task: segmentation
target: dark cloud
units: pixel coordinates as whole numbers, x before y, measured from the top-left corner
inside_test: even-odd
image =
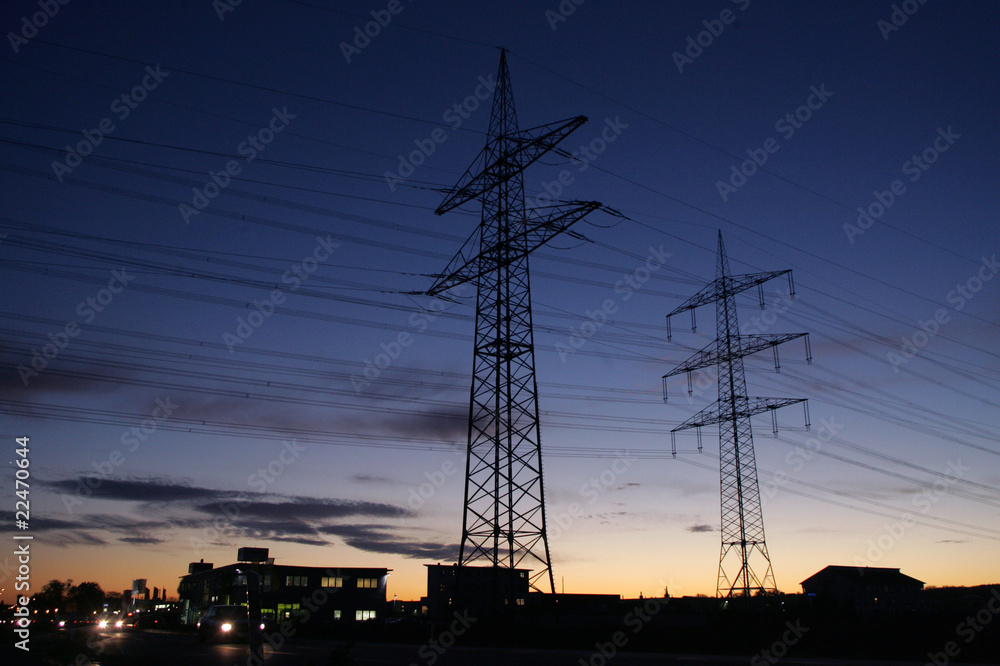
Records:
[[[319,539],[313,539],[305,537],[295,536],[274,536],[269,538],[270,541],[287,542],[313,546],[329,547],[331,545],[327,542]]]
[[[420,541],[401,538],[394,527],[383,525],[328,525],[320,528],[322,533],[340,537],[346,545],[368,552],[399,555],[406,557],[439,561],[457,559],[459,548],[458,544],[447,544],[435,541]]]
[[[409,438],[425,438],[449,442],[464,446],[467,438],[468,430],[468,412],[467,407],[456,407],[446,409],[430,409],[418,414],[408,414],[392,413],[375,421],[361,415],[348,417],[341,423],[353,431],[375,433],[392,437]],[[373,423],[378,425],[373,429]]]
[[[239,503],[239,515],[243,516],[274,519],[324,520],[356,516],[369,516],[381,518],[401,518],[414,516],[412,511],[389,504],[361,501],[335,499],[325,500],[317,500],[309,498],[297,498],[291,501],[277,502],[255,502],[244,505]],[[213,504],[201,504],[194,508],[205,513],[220,513],[220,506]]]
[[[63,520],[56,518],[50,518],[43,514],[39,514],[37,511],[32,513],[32,517],[30,521],[31,530],[38,532],[54,530],[74,529],[78,529],[85,526],[80,520],[71,521]],[[13,525],[15,520],[15,512],[0,510],[0,521],[4,525]]]
[[[103,478],[98,485],[92,477],[88,486],[86,477],[45,482],[42,484],[64,494],[75,495],[81,483],[91,492],[90,498],[124,501],[170,502],[218,497],[224,491],[188,486],[161,479],[125,479]],[[226,496],[231,496],[235,493],[228,492]]]
[[[345,499],[247,493],[193,486],[158,478],[105,479],[93,491],[92,498],[111,501],[142,502],[142,517],[138,519],[113,513],[89,514],[80,512],[71,520],[40,515],[33,518],[32,527],[46,533],[46,540],[61,546],[107,544],[107,535],[122,543],[155,545],[169,542],[173,530],[201,530],[213,526],[221,516],[226,524],[219,529],[218,545],[245,541],[284,542],[329,548],[326,536],[340,537],[345,544],[365,551],[439,560],[453,558],[457,553],[456,546],[400,536],[398,527],[386,524],[367,524],[364,520],[380,521],[414,517],[414,511],[387,503]],[[49,489],[75,494],[80,478],[43,482]],[[0,519],[9,525],[14,519],[12,511],[0,511]],[[329,523],[355,519],[357,524],[337,525]],[[171,515],[155,521],[158,513],[166,513],[168,508]]]
[[[45,535],[44,540],[45,544],[61,547],[82,546],[101,546],[108,545],[109,542],[89,532],[81,530],[59,530]]]
[[[293,518],[279,519],[248,519],[237,517],[227,531],[234,531],[244,537],[257,538],[274,538],[296,536],[306,536],[315,537],[320,533],[317,528],[305,522]]]
[[[123,537],[118,539],[119,541],[131,544],[152,544],[165,543],[165,540],[154,537],[146,536],[136,536],[132,537]]]
[[[103,478],[91,491],[91,498],[116,501],[138,501],[150,503],[163,503],[194,502],[193,508],[202,513],[214,515],[221,514],[230,517],[234,512],[239,516],[276,519],[323,520],[357,516],[368,516],[380,518],[407,518],[415,515],[410,509],[384,503],[338,499],[319,499],[307,497],[265,495],[258,493],[244,493],[186,485],[163,479],[127,479]],[[86,477],[43,482],[45,486],[64,494],[75,494],[80,483],[86,483]],[[272,501],[273,497],[284,501]]]
[[[706,524],[695,524],[687,527],[686,530],[689,532],[696,533],[713,532],[717,530],[714,526]]]
[[[358,474],[351,477],[352,481],[363,484],[384,485],[398,485],[402,483],[401,481],[385,477],[363,474]]]
[[[57,393],[90,396],[115,392],[121,389],[120,381],[127,376],[102,366],[82,365],[75,363],[76,372],[55,370],[50,368],[39,372],[28,379],[32,393],[25,392],[25,386],[17,372],[0,373],[0,399],[7,398],[18,400],[30,399],[31,395],[52,394]],[[7,355],[10,362],[4,366],[13,367],[21,364],[30,365],[31,357],[30,353],[25,356]],[[69,356],[61,356],[62,361],[72,360]],[[49,341],[40,341],[42,346]]]

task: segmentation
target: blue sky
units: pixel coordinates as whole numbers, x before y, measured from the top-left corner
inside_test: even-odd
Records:
[[[493,8],[439,2],[333,3],[272,1],[219,10],[216,2],[66,4],[42,21],[37,2],[7,2],[0,17],[7,38],[0,63],[9,94],[0,101],[0,168],[3,174],[2,431],[7,440],[30,435],[35,578],[97,579],[106,589],[126,589],[134,577],[171,589],[193,559],[231,563],[239,546],[264,545],[284,564],[392,567],[390,593],[413,599],[423,592],[424,563],[453,559],[460,533],[474,301],[471,286],[450,303],[419,296],[479,223],[475,204],[438,217],[432,212],[483,146],[488,116],[487,90],[505,46],[522,129],[584,114],[590,120],[562,144],[576,159],[549,154],[525,173],[526,196],[602,201],[630,219],[595,213],[575,227],[589,242],[560,237],[530,258],[553,571],[567,591],[713,593],[718,562],[719,494],[717,432],[706,429],[704,453],[670,457],[670,430],[715,399],[714,373],[699,375],[690,400],[683,377],[671,379],[664,405],[660,377],[713,338],[713,311],[701,309],[696,333],[681,316],[668,343],[663,317],[714,277],[716,234],[722,230],[734,273],[793,269],[797,298],[787,301],[781,280],[765,285],[763,313],[751,291],[738,302],[744,333],[809,332],[814,362],[808,366],[801,342],[785,345],[780,375],[766,354],[746,360],[750,394],[809,398],[813,428],[805,432],[798,408],[783,410],[778,438],[765,416],[754,424],[768,542],[778,587],[787,591],[827,564],[889,565],[934,585],[988,583],[998,554],[997,389],[997,252],[996,7],[985,4],[915,4],[904,22],[889,3],[678,2],[652,9],[645,3],[512,2]],[[684,433],[678,448],[695,449],[694,434]],[[13,498],[13,467],[0,483]],[[13,525],[13,499],[2,515]]]

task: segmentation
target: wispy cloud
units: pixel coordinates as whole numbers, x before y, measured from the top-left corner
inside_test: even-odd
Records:
[[[86,513],[86,504],[71,520],[43,515],[36,516],[32,524],[35,529],[47,532],[46,539],[57,545],[104,545],[112,541],[138,545],[156,545],[177,541],[177,530],[195,530],[204,533],[216,524],[220,516],[225,518],[224,527],[212,529],[214,545],[230,545],[241,540],[284,542],[329,548],[331,542],[324,537],[338,537],[348,546],[369,552],[402,555],[415,558],[450,559],[458,553],[456,546],[411,537],[404,527],[390,523],[415,517],[415,512],[405,507],[375,501],[242,492],[191,485],[167,478],[105,478],[93,492],[93,498],[127,505],[123,512]],[[58,492],[75,493],[80,478],[68,478],[44,482],[45,487]],[[9,523],[13,520],[13,512],[0,510],[0,518]],[[137,509],[143,513],[140,519],[126,512]],[[361,524],[344,524],[353,519]]]
[[[71,495],[75,493],[81,482],[90,491],[93,498],[100,499],[124,501],[160,502],[170,502],[201,499],[217,497],[221,491],[184,485],[161,479],[124,479],[104,478],[98,486],[91,490],[83,476],[64,480],[43,482],[44,485],[58,492]]]
[[[458,544],[448,544],[436,541],[406,539],[400,535],[396,527],[384,525],[330,525],[320,528],[321,532],[341,538],[346,545],[368,552],[401,555],[406,557],[436,560],[450,560],[457,559],[459,548]]]
[[[686,529],[688,532],[695,533],[713,532],[717,530],[714,526],[706,524],[692,524],[694,525],[689,525]]]
[[[122,537],[117,540],[125,543],[134,544],[156,544],[163,543],[166,541],[159,538],[147,536],[135,536],[131,537]]]

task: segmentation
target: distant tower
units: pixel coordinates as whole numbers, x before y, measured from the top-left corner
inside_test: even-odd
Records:
[[[758,286],[761,308],[764,308],[763,283],[787,273],[791,295],[795,293],[790,270],[731,276],[720,230],[718,240],[717,276],[714,281],[667,315],[668,341],[671,337],[670,317],[688,310],[692,310],[692,329],[695,329],[694,308],[711,303],[716,303],[717,339],[664,376],[664,397],[666,401],[666,378],[688,372],[688,386],[691,393],[691,371],[718,365],[718,400],[671,431],[673,454],[677,455],[675,432],[698,427],[700,452],[701,448],[700,427],[719,424],[721,507],[721,550],[717,589],[717,596],[727,597],[777,591],[766,545],[751,427],[751,416],[771,409],[774,431],[778,432],[775,409],[803,402],[808,427],[808,409],[805,399],[747,397],[743,357],[768,348],[773,348],[776,371],[780,371],[777,346],[790,340],[805,336],[807,362],[811,360],[808,333],[739,335],[735,295]]]
[[[528,264],[528,254],[591,212],[603,207],[599,203],[574,201],[532,210],[525,209],[522,171],[586,121],[582,116],[522,131],[518,127],[505,50],[501,54],[486,145],[474,163],[447,195],[435,213],[442,214],[477,198],[482,204],[481,223],[427,293],[436,296],[470,281],[477,286],[474,361],[471,392],[464,515],[458,566],[481,564],[500,569],[533,569],[529,583],[536,589],[554,592],[546,527]]]

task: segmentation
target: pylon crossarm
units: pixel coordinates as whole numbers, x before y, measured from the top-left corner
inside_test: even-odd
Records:
[[[545,153],[553,149],[571,133],[587,122],[588,118],[583,115],[524,130],[510,136],[509,140],[519,145],[518,151],[513,155],[519,157],[519,166],[523,169],[535,161]]]
[[[726,277],[725,291],[730,295],[734,295],[757,286],[777,277],[788,274],[792,270],[786,269],[787,270],[765,272],[759,273],[735,275]]]
[[[702,410],[685,421],[680,425],[670,431],[674,433],[684,430],[720,423],[724,418],[721,414],[717,402]]]
[[[586,201],[574,201],[566,203],[529,210],[524,230],[513,237],[516,241],[523,237],[527,241],[528,253],[544,244],[556,236],[566,231],[574,224],[593,211],[604,208],[600,202]]]
[[[478,226],[450,261],[443,273],[437,275],[432,287],[425,292],[428,296],[436,296],[458,285],[475,279],[476,275],[472,269],[476,266],[481,235],[481,227]]]
[[[762,413],[769,410],[773,410],[794,404],[802,403],[807,400],[803,398],[783,398],[761,397],[750,397],[748,400],[748,409],[745,415],[750,416]]]
[[[672,370],[663,376],[664,379],[686,372],[694,371],[703,368],[717,365],[719,361],[717,350],[717,342],[713,341],[708,345],[677,366]]]
[[[733,420],[733,415],[719,410],[717,402],[702,410],[671,430],[672,433],[693,428],[718,424],[723,421]],[[785,398],[749,397],[747,404],[747,409],[736,412],[736,417],[749,417],[790,405],[805,402],[805,399]]]
[[[533,212],[525,219],[521,230],[510,236],[509,248],[525,248],[506,252],[502,259],[494,247],[482,249],[472,257],[468,257],[470,243],[477,234],[473,235],[462,247],[449,264],[446,272],[440,275],[433,285],[426,293],[433,296],[463,283],[474,281],[480,276],[517,261],[569,228],[592,211],[602,208],[600,202],[572,202],[565,204],[543,208],[549,212],[538,216]]]
[[[445,195],[445,199],[435,210],[435,214],[442,215],[474,198],[486,190],[471,190],[473,184],[479,182],[476,180],[483,177],[486,172],[485,166],[480,166],[488,159],[489,145],[486,145],[478,154],[471,164],[463,174],[456,185],[450,188],[442,190]]]
[[[573,118],[496,138],[505,148],[493,162],[485,165],[478,173],[474,173],[475,166],[484,160],[484,155],[493,152],[488,144],[434,212],[440,215],[480,196],[513,177],[553,148],[569,134],[588,120],[584,115]]]
[[[666,315],[668,319],[673,316],[709,303],[713,303],[718,299],[716,283],[712,282],[698,292],[672,311]]]
[[[807,335],[806,333],[793,333],[789,334],[758,334],[746,336],[740,336],[740,349],[739,356],[745,356],[750,355],[765,349],[779,345],[785,342],[803,337]]]

